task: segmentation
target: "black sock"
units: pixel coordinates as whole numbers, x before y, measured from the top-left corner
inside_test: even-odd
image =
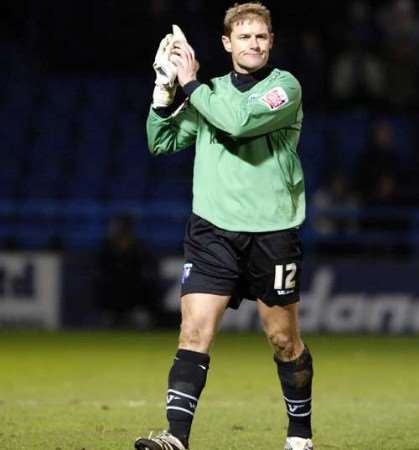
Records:
[[[274,359],[276,363],[289,419],[288,436],[295,436],[305,438],[312,438],[311,419],[311,397],[313,370],[312,363],[312,358],[309,350],[306,346],[300,357],[293,361],[287,362],[281,361],[276,355]]]
[[[167,398],[167,418],[169,422],[169,432],[181,440],[184,446],[188,449],[188,441],[193,418],[200,394],[205,386],[210,359],[208,354],[179,349],[177,352],[173,365],[169,373],[169,378]]]

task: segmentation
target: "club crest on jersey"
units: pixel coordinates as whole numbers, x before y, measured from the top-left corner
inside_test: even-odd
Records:
[[[254,104],[258,101],[260,100],[260,94],[255,93],[250,95],[247,100],[247,104],[250,105]]]
[[[268,91],[265,95],[261,97],[261,101],[268,106],[270,110],[275,110],[288,103],[289,103],[289,99],[287,94],[283,88],[278,86]]]
[[[181,282],[183,284],[189,276],[193,265],[192,263],[185,263],[183,269],[182,277]]]

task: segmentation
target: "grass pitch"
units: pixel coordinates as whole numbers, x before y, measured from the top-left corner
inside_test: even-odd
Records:
[[[132,450],[134,437],[165,427],[165,395],[167,375],[176,347],[177,333],[93,332],[71,332],[1,331],[0,336],[0,450]],[[419,450],[419,337],[359,337],[307,336],[306,340],[314,356],[315,369],[313,415],[315,450]],[[282,449],[286,431],[286,416],[270,348],[261,334],[227,334],[221,333],[214,345],[207,386],[200,400],[191,439],[191,449],[196,450],[213,450]]]

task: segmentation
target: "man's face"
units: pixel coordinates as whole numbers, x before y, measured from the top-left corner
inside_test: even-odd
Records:
[[[273,34],[269,32],[267,24],[261,20],[250,18],[238,23],[234,24],[230,36],[221,36],[225,50],[232,55],[233,66],[236,71],[242,73],[251,73],[256,71],[266,65],[268,61],[273,42]]]

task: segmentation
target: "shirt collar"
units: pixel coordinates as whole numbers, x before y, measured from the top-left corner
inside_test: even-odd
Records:
[[[231,79],[234,86],[241,90],[246,90],[251,88],[252,86],[268,76],[272,72],[273,66],[267,65],[254,72],[249,74],[245,74],[237,72],[233,70],[231,73]]]

